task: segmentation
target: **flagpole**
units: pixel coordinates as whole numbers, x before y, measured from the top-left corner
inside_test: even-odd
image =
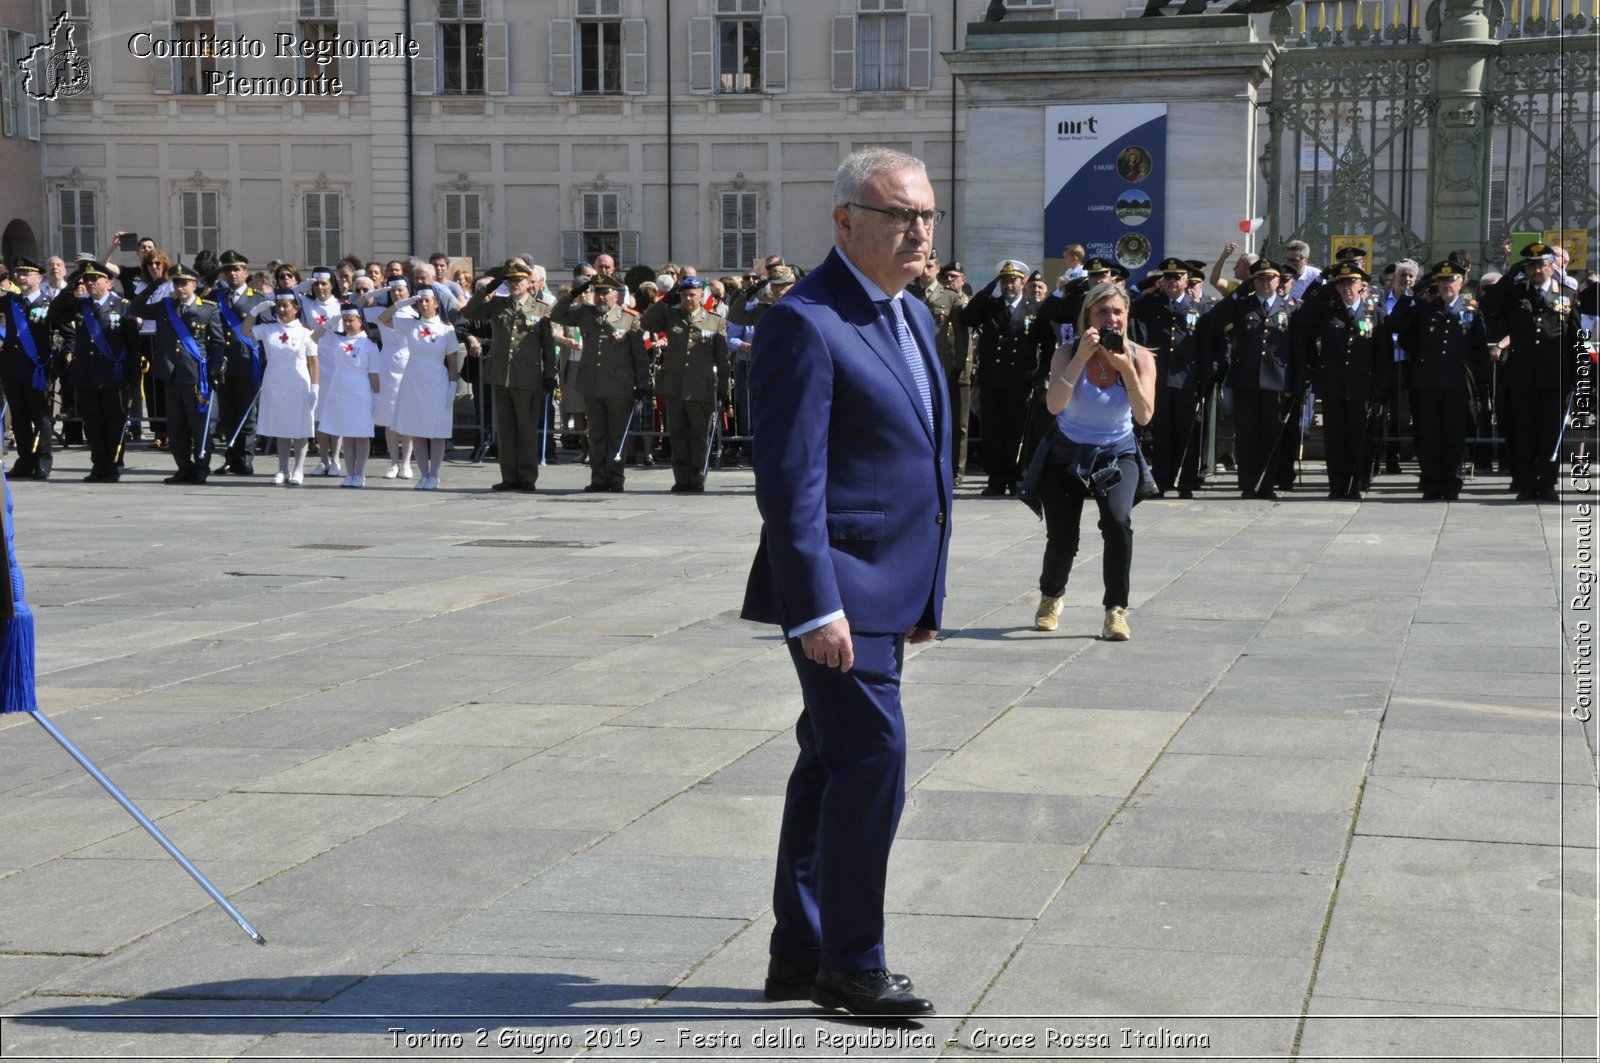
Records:
[[[141,810],[67,737],[39,710],[28,710],[30,714],[58,744],[92,776],[156,841],[257,944],[265,946],[267,941],[248,921]]]

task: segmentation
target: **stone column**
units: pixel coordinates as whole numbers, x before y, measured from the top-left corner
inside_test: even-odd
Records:
[[[973,284],[987,280],[994,263],[1010,255],[1038,264],[1062,249],[1043,247],[1045,107],[1057,104],[1158,102],[1168,104],[1169,213],[1165,241],[1166,254],[1212,261],[1236,230],[1238,220],[1257,215],[1257,92],[1279,52],[1275,43],[1258,41],[1248,15],[1205,15],[1156,19],[978,23],[967,25],[965,50],[944,55],[965,89],[964,191],[961,248]]]
[[[1434,90],[1438,105],[1430,143],[1430,204],[1426,237],[1434,262],[1456,249],[1466,248],[1479,265],[1498,251],[1485,248],[1489,191],[1487,184],[1489,144],[1484,99],[1490,60],[1498,45],[1491,38],[1484,0],[1443,0],[1437,41],[1428,51],[1434,67]]]

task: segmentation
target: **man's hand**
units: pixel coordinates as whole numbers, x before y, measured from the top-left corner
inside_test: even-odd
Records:
[[[938,633],[937,629],[918,628],[914,628],[907,632],[905,636],[909,644],[919,644],[931,641],[935,639]]]
[[[853,644],[847,619],[840,618],[800,636],[803,651],[808,659],[830,668],[837,668],[842,672],[849,672],[854,665]]]

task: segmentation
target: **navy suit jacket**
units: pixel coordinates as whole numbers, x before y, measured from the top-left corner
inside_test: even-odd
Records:
[[[837,250],[765,313],[756,329],[750,377],[757,501],[764,522],[761,542],[748,581],[742,614],[747,619],[793,627],[842,609],[853,631],[872,635],[940,627],[950,527],[951,481],[949,406],[942,372],[938,371],[931,312],[915,297],[902,298],[907,324],[925,355],[935,417],[930,429],[919,392],[900,349],[889,310],[873,304]]]

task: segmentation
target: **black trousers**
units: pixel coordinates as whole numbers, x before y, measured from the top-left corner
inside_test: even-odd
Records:
[[[706,478],[704,471],[709,450],[709,437],[716,408],[711,401],[688,401],[669,396],[664,399],[668,435],[671,442],[671,458],[675,486],[702,486]]]
[[[77,408],[89,447],[91,460],[91,472],[114,480],[118,474],[116,466],[120,453],[123,434],[127,416],[127,390],[125,386],[94,388],[81,386],[76,388]]]
[[[1330,496],[1349,497],[1360,490],[1370,467],[1366,448],[1368,436],[1368,411],[1366,401],[1322,398],[1323,435]]]
[[[49,473],[53,466],[52,443],[52,418],[47,391],[33,388],[31,375],[0,378],[0,386],[9,404],[16,444],[17,457],[10,473],[14,476],[27,476],[36,472]]]
[[[1557,462],[1551,460],[1561,428],[1564,410],[1561,393],[1553,388],[1546,389],[1516,386],[1505,389],[1517,429],[1511,440],[1512,472],[1520,490],[1544,493],[1554,490],[1557,478]]]
[[[1153,442],[1153,473],[1158,487],[1163,491],[1170,491],[1176,486],[1191,490],[1198,487],[1201,443],[1199,428],[1195,420],[1198,398],[1197,391],[1163,386],[1158,390],[1153,414],[1149,426]]]
[[[995,384],[985,384],[980,387],[981,448],[983,464],[987,475],[987,485],[992,488],[1010,488],[1018,479],[1018,449],[1021,444],[1027,413],[1027,404],[1030,388],[1025,380]]]
[[[1277,441],[1284,414],[1283,392],[1234,388],[1234,399],[1236,435],[1235,452],[1240,492],[1252,492],[1273,487],[1272,475],[1263,476],[1269,456],[1273,454],[1273,445]]]
[[[1102,564],[1104,586],[1103,607],[1128,606],[1133,538],[1131,512],[1139,479],[1138,460],[1131,454],[1117,459],[1122,479],[1102,498],[1093,496],[1071,468],[1064,464],[1046,464],[1041,480],[1040,497],[1044,509],[1047,537],[1039,585],[1042,595],[1057,596],[1063,595],[1080,542],[1080,527],[1085,499],[1094,497],[1099,513],[1099,526],[1104,544]]]
[[[206,438],[207,432],[206,415],[197,408],[198,398],[196,383],[167,380],[165,384],[165,403],[170,451],[180,475],[203,479],[210,473],[210,449]]]
[[[1453,498],[1461,488],[1460,468],[1465,455],[1468,414],[1465,390],[1418,390],[1413,393],[1413,410],[1422,490],[1425,497]]]
[[[253,459],[256,441],[255,427],[258,409],[253,403],[259,386],[246,375],[226,378],[212,393],[217,404],[214,416],[214,428],[226,438],[232,437],[238,429],[237,439],[226,449],[225,461],[228,468],[246,472],[253,471]]]

